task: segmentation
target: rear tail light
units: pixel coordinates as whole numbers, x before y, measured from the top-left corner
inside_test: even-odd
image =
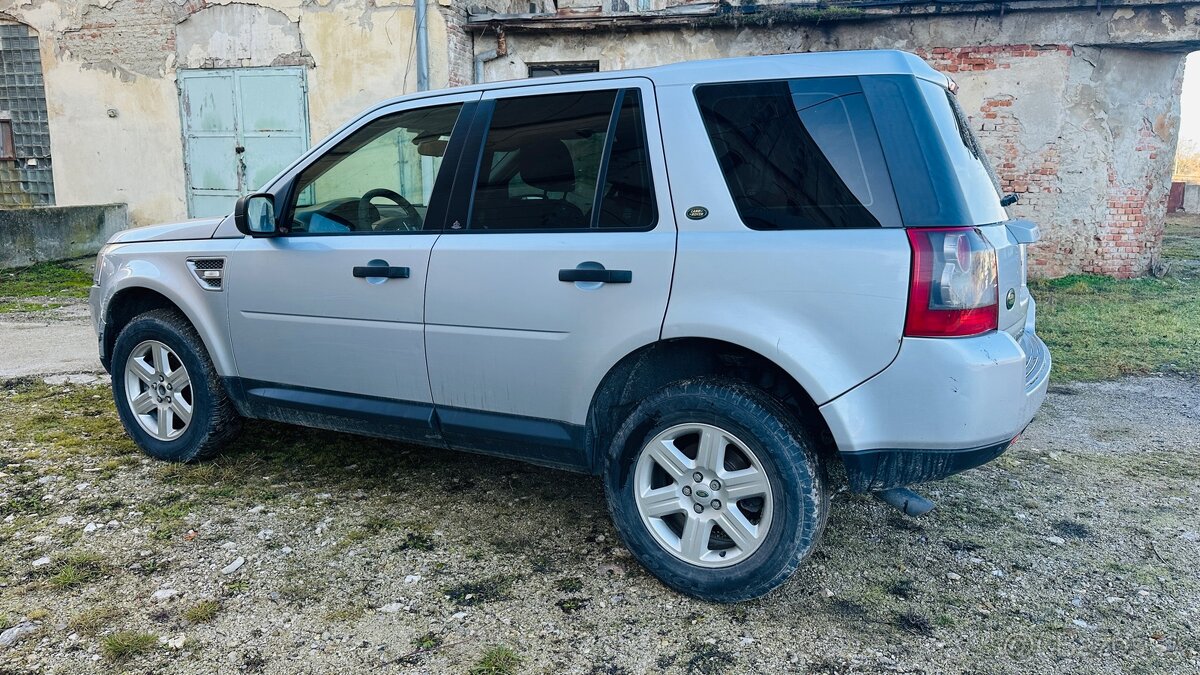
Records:
[[[911,337],[958,337],[976,335],[998,329],[998,311],[997,259],[995,250],[976,228],[909,228],[907,232],[912,250],[912,266],[908,309],[904,335]]]

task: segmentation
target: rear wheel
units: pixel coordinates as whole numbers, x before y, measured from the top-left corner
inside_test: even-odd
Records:
[[[135,317],[118,335],[114,345],[112,363],[112,389],[119,416],[127,432],[146,453],[159,459],[184,462],[202,459],[216,453],[234,437],[240,428],[240,420],[221,383],[199,337],[189,322],[175,311],[160,308]]]
[[[638,405],[615,435],[607,458],[606,491],[613,518],[627,546],[647,569],[673,589],[707,600],[733,602],[761,596],[783,583],[815,548],[827,517],[828,497],[824,474],[807,434],[783,405],[764,392],[737,382],[713,378],[684,382],[667,387]]]

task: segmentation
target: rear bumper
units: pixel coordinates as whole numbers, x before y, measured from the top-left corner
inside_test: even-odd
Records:
[[[1019,341],[1003,331],[962,339],[905,338],[894,362],[879,374],[821,408],[844,461],[851,489],[857,492],[884,489],[942,478],[981,465],[999,456],[1031,421],[1045,399],[1051,365],[1050,353],[1034,331],[1034,311],[1031,305],[1025,332]]]

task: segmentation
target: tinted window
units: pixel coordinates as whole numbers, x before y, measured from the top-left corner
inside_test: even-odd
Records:
[[[747,226],[756,229],[789,229],[897,226],[900,221],[887,170],[871,116],[856,78],[822,78],[814,79],[707,85],[696,88],[696,96],[705,127],[739,215]]]
[[[461,107],[457,104],[404,112],[372,121],[338,144],[300,174],[293,194],[291,232],[336,233],[415,231],[426,229],[425,220],[436,176]],[[429,223],[428,229],[440,229],[442,223]]]
[[[653,226],[655,212],[640,99],[636,90],[616,91],[610,90],[496,100],[481,158],[469,228],[475,230],[540,231],[585,230],[596,228],[641,228]]]

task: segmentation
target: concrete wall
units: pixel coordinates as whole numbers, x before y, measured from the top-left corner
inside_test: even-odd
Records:
[[[260,0],[241,2],[226,0],[0,0],[0,16],[27,24],[39,33],[45,80],[57,204],[68,205],[122,201],[128,203],[131,224],[142,225],[186,217],[185,175],[176,70],[180,68],[287,65],[306,65],[312,142],[319,140],[356,113],[379,100],[416,90],[412,0]],[[451,40],[447,37],[447,16],[462,23],[461,11],[448,8],[449,0],[430,0],[428,5],[431,87],[463,83],[462,73],[450,69]],[[458,49],[462,51],[462,32],[458,30]]]
[[[125,204],[106,204],[100,205],[67,207],[59,206],[0,210],[0,269],[26,266],[34,263],[72,258],[96,254],[104,243],[115,233],[129,226],[127,210]]]
[[[695,59],[842,49],[895,48],[918,53],[959,82],[961,100],[1007,191],[1022,198],[1009,212],[1041,223],[1044,241],[1031,250],[1031,273],[1044,277],[1084,272],[1124,276],[1143,275],[1158,254],[1178,128],[1184,54],[1200,46],[1200,3],[1142,3],[1142,8],[1088,8],[1047,0],[1035,11],[985,11],[897,16],[895,8],[873,8],[871,18],[815,18],[791,9],[777,15],[685,17],[678,14],[647,16],[637,23],[626,13],[576,19],[577,7],[558,1],[556,14],[487,20],[486,15],[473,14],[477,53],[495,48],[494,31],[504,29],[509,55],[485,65],[485,80],[525,77],[530,63],[595,60],[602,70],[642,67]],[[520,4],[496,1],[500,11],[522,11]],[[914,13],[928,8],[911,5]]]
[[[1184,188],[1184,193],[1182,205],[1182,210],[1187,213],[1192,214],[1200,214],[1200,184],[1187,184]]]

